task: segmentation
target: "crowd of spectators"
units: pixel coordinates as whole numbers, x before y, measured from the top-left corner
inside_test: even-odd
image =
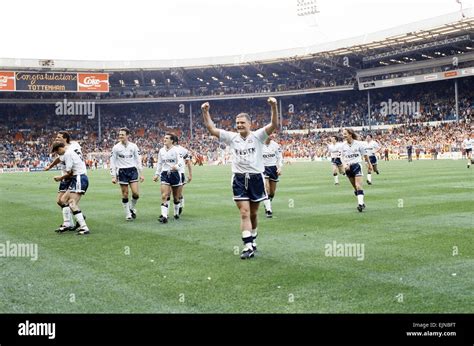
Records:
[[[190,114],[189,104],[161,103],[101,105],[100,126],[98,114],[92,119],[84,115],[56,115],[55,105],[22,104],[10,105],[0,105],[0,167],[43,167],[51,160],[50,147],[56,133],[61,130],[68,130],[74,139],[80,142],[86,157],[92,166],[94,162],[107,163],[112,146],[116,143],[118,128],[127,127],[132,131],[132,139],[140,147],[146,166],[151,164],[162,144],[162,137],[167,131],[179,135],[183,146],[189,148],[195,156],[210,161],[220,160],[226,151],[219,141],[209,136],[203,125],[199,109],[200,104],[196,102],[192,104],[192,118]],[[425,151],[436,149],[440,151],[459,151],[463,136],[470,131],[470,120],[473,112],[472,91],[468,82],[460,83],[459,122],[448,122],[440,126],[420,125],[428,121],[451,121],[456,119],[455,106],[451,91],[444,82],[428,87],[428,83],[408,88],[372,91],[371,126],[402,124],[389,129],[372,131],[380,143],[392,153],[401,153],[410,141],[415,148]],[[349,91],[282,98],[282,125],[277,137],[282,146],[286,157],[302,158],[324,157],[329,128],[355,127],[361,126],[368,130],[367,101],[363,92]],[[236,114],[246,112],[251,115],[254,129],[264,125],[270,120],[270,113],[265,98],[211,101],[211,114],[217,127],[229,130],[233,129]],[[394,102],[418,102],[420,107],[414,114],[383,112],[382,103],[390,100]]]

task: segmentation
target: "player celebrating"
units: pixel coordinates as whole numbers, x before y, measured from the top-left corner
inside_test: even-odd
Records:
[[[175,216],[179,214],[179,197],[178,193],[179,188],[182,184],[181,177],[179,170],[184,164],[177,149],[173,145],[173,134],[167,133],[164,137],[164,147],[159,150],[157,166],[153,181],[157,182],[159,178],[161,181],[161,195],[162,199],[161,210],[161,214],[158,221],[163,224],[168,222],[168,216],[169,200],[172,191],[175,210]]]
[[[471,139],[468,133],[462,143],[463,150],[464,149],[465,150],[467,161],[467,167],[469,170],[471,163],[472,165],[472,152],[474,143],[474,139],[472,137]]]
[[[74,217],[73,216],[71,210],[67,204],[63,204],[61,200],[63,196],[67,191],[71,182],[71,179],[62,179],[59,183],[57,198],[56,202],[61,207],[64,222],[60,226],[59,228],[54,231],[59,232],[63,232],[67,230],[75,230],[80,226],[77,224],[75,225]],[[75,151],[80,155],[82,155],[81,147],[79,143],[75,141],[71,141],[70,134],[66,131],[59,131],[56,136],[55,142],[61,142],[65,143],[66,150],[70,148]],[[64,155],[58,155],[54,161],[47,166],[44,170],[47,171],[58,165],[61,167],[62,175],[66,175],[64,160]]]
[[[52,152],[64,157],[65,167],[66,174],[54,177],[54,180],[58,182],[70,179],[70,184],[67,191],[62,197],[61,201],[64,206],[68,205],[72,212],[72,213],[79,224],[78,235],[86,235],[90,233],[90,231],[85,221],[85,219],[79,207],[79,203],[82,197],[86,192],[89,184],[87,174],[86,166],[83,159],[82,154],[70,147],[66,149],[66,144],[63,142],[55,142],[52,148]],[[68,221],[64,216],[64,224]]]
[[[119,183],[122,195],[122,203],[125,214],[125,220],[130,221],[136,218],[136,205],[139,198],[139,188],[138,181],[143,182],[144,178],[142,174],[143,169],[141,156],[138,148],[136,144],[129,141],[128,137],[130,133],[129,129],[125,128],[121,128],[119,131],[119,142],[113,146],[110,161],[110,169],[113,184]],[[132,192],[132,198],[129,203],[129,185]]]
[[[368,167],[367,178],[367,183],[372,186],[372,171],[375,171],[377,175],[379,172],[377,168],[377,159],[376,155],[381,149],[380,145],[374,140],[371,134],[366,135],[365,149],[366,153],[369,158],[372,168]]]
[[[267,100],[271,108],[271,123],[255,131],[251,131],[251,121],[250,116],[246,113],[241,113],[236,116],[236,128],[238,133],[217,129],[211,119],[209,112],[210,106],[208,102],[204,103],[201,107],[205,126],[212,135],[220,139],[220,141],[230,146],[232,154],[232,184],[234,200],[240,212],[242,239],[244,243],[244,247],[240,257],[243,259],[248,259],[253,257],[256,249],[257,227],[257,220],[259,203],[267,198],[264,183],[263,170],[264,172],[263,155],[263,150],[264,142],[276,129],[278,125],[278,119],[277,102],[275,98],[271,97]]]
[[[350,128],[343,129],[343,136],[345,140],[341,147],[341,158],[346,174],[354,189],[354,192],[358,200],[358,211],[361,212],[365,209],[364,194],[362,187],[362,177],[363,175],[360,163],[362,162],[362,156],[365,160],[369,169],[372,169],[368,156],[366,155],[364,142],[358,141],[356,133]]]
[[[344,175],[345,174],[341,160],[341,150],[342,142],[338,136],[334,135],[330,137],[330,142],[327,146],[327,152],[330,154],[334,179],[334,184],[339,185],[338,173]]]
[[[281,170],[283,165],[282,151],[280,145],[276,142],[269,136],[265,141],[262,152],[263,152],[264,175],[265,179],[265,188],[268,195],[266,199],[263,201],[265,210],[266,217],[271,219],[273,215],[271,203],[275,195],[277,183],[281,174]]]
[[[181,177],[182,185],[178,187],[178,197],[179,201],[178,208],[178,212],[176,212],[176,205],[175,210],[174,216],[178,220],[184,208],[184,199],[183,192],[185,183],[190,183],[192,180],[192,158],[188,150],[180,145],[179,144],[179,140],[177,136],[173,134],[173,144],[180,156],[180,157],[184,162],[188,169],[188,178],[186,181],[185,170],[184,165],[179,167],[179,173]]]

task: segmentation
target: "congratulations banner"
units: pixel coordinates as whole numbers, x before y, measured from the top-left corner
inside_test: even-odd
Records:
[[[44,73],[26,72],[0,71],[0,91],[36,92],[109,92],[109,74],[105,73],[69,73],[47,72]]]

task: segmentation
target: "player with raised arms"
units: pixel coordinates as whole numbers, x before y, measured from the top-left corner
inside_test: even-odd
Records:
[[[230,147],[232,156],[232,180],[233,198],[240,212],[240,226],[241,234],[244,245],[241,255],[241,259],[248,259],[254,257],[256,249],[257,228],[258,224],[257,220],[258,214],[259,203],[267,198],[264,182],[264,177],[263,148],[265,140],[277,129],[278,123],[278,117],[277,102],[275,98],[271,97],[267,99],[271,109],[271,122],[266,126],[255,131],[251,131],[251,119],[248,113],[241,113],[236,116],[235,125],[238,132],[231,132],[216,128],[210,116],[209,112],[210,106],[208,102],[204,103],[201,107],[205,126],[211,134]]]
[[[110,172],[112,176],[112,183],[115,184],[119,183],[121,189],[122,199],[122,204],[125,214],[125,219],[128,221],[135,219],[137,211],[136,207],[139,197],[139,186],[138,182],[144,182],[144,177],[142,174],[143,167],[140,152],[136,144],[129,141],[128,137],[130,133],[129,129],[125,128],[121,128],[119,131],[119,141],[112,149],[110,160]],[[132,198],[129,203],[129,186],[132,193]]]
[[[356,195],[358,202],[357,211],[362,212],[364,208],[365,210],[364,195],[362,184],[363,176],[361,164],[363,156],[369,169],[372,169],[371,164],[365,150],[365,142],[357,140],[357,135],[354,130],[347,128],[343,130],[343,136],[345,140],[341,147],[341,160],[343,164],[346,175],[350,181],[354,189],[354,194]]]

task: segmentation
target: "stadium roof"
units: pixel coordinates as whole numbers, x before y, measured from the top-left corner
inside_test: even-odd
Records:
[[[271,63],[284,59],[293,58],[303,59],[318,56],[337,56],[355,54],[370,54],[381,49],[418,43],[444,37],[450,37],[473,32],[474,26],[473,8],[465,9],[465,17],[461,18],[460,11],[424,20],[365,35],[337,41],[305,47],[252,54],[191,59],[160,60],[110,61],[49,60],[27,59],[16,59],[4,58],[0,59],[0,67],[4,69],[41,69],[46,67],[59,70],[105,70],[109,71],[149,69],[162,69],[182,67],[192,68],[219,65],[238,65],[253,62],[259,62],[260,64]]]

